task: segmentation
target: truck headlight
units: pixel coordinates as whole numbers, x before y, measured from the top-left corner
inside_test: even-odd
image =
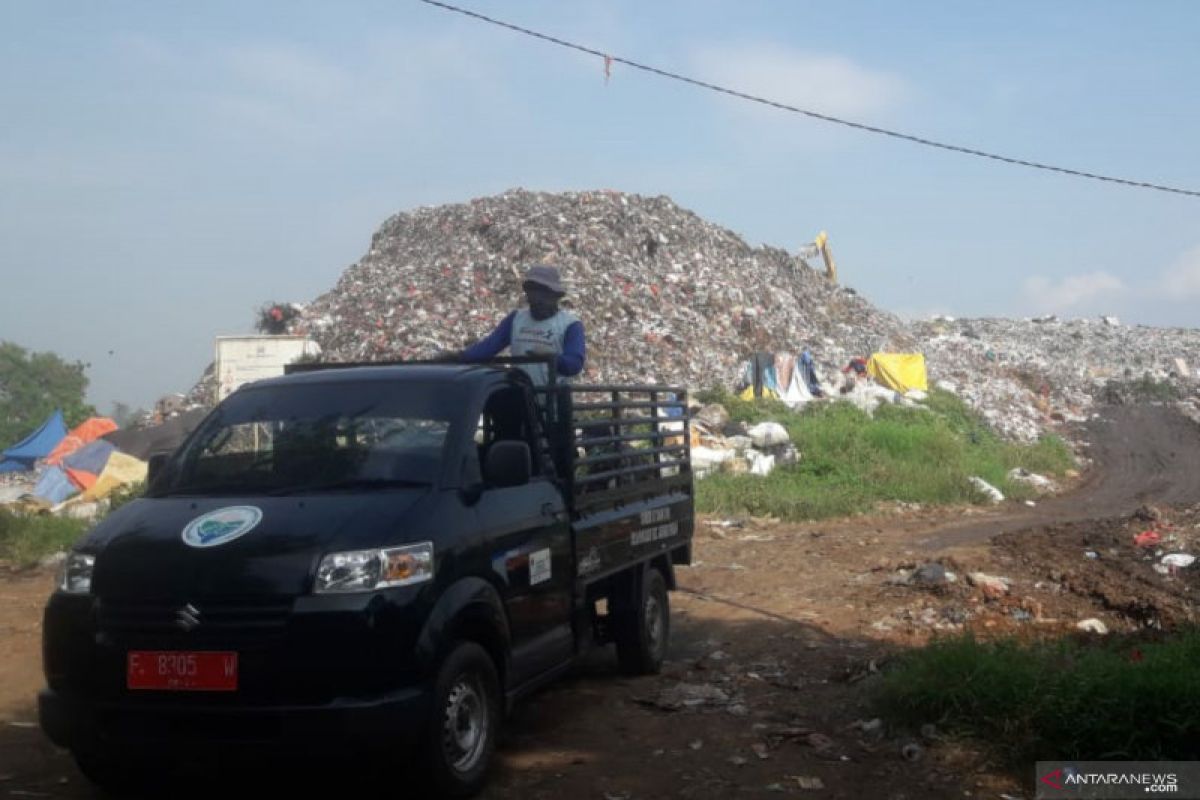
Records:
[[[95,559],[93,555],[73,552],[69,554],[63,563],[59,574],[58,587],[63,592],[74,594],[90,594],[92,578]]]
[[[393,548],[352,551],[328,554],[322,560],[318,568],[313,593],[340,593],[357,592],[409,585],[431,580],[433,576],[433,542],[423,542],[416,544]]]

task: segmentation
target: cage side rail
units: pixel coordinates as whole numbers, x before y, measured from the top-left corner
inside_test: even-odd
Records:
[[[587,484],[616,477],[633,475],[641,473],[679,467],[686,467],[690,465],[690,461],[686,459],[673,460],[641,465],[634,465],[587,475],[576,476],[574,480],[577,485]]]
[[[687,449],[684,444],[669,446],[600,453],[575,459],[575,465],[580,466],[609,463],[622,460],[629,461],[646,458],[662,454],[685,454]],[[654,466],[660,466],[657,462]]]

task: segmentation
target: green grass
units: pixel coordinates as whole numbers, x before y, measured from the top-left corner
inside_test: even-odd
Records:
[[[1157,641],[1137,641],[1113,636],[1096,643],[1071,639],[1023,644],[1012,641],[981,642],[969,637],[948,638],[902,656],[898,664],[886,672],[873,700],[880,712],[891,721],[914,727],[931,722],[946,732],[985,742],[1012,765],[1025,766],[1033,760],[1126,760],[1191,759],[1200,751],[1200,631],[1190,628]]]
[[[928,504],[955,504],[981,501],[967,478],[978,475],[1015,500],[1034,497],[1032,488],[1008,481],[1007,472],[1017,466],[1044,474],[1060,475],[1074,463],[1066,444],[1057,437],[1046,437],[1031,446],[1003,441],[957,397],[947,392],[933,391],[924,410],[885,405],[878,408],[873,419],[850,403],[815,404],[798,413],[773,400],[755,402],[707,393],[700,398],[724,403],[734,419],[752,423],[771,419],[784,425],[801,454],[800,464],[777,469],[765,478],[717,473],[697,483],[697,508],[707,513],[748,513],[796,520],[824,518],[871,510],[878,501],[901,501]]]
[[[43,514],[26,515],[0,510],[0,561],[7,561],[21,568],[32,566],[48,555],[71,548],[96,521],[85,521]],[[145,483],[120,488],[109,496],[109,513],[144,493]]]
[[[20,515],[0,510],[0,560],[6,560],[20,567],[31,566],[46,556],[61,550],[68,550],[79,539],[90,525],[85,521],[47,515]]]

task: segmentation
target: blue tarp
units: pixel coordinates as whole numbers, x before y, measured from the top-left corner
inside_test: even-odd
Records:
[[[111,454],[117,448],[109,442],[100,439],[86,445],[64,459],[62,464],[65,468],[89,472],[98,476],[103,470]]]
[[[43,474],[33,491],[34,495],[56,505],[64,501],[79,491],[64,471],[59,466],[50,466]]]
[[[0,473],[32,469],[35,461],[50,454],[53,450],[68,434],[61,410],[56,410],[38,429],[23,440],[0,453]]]

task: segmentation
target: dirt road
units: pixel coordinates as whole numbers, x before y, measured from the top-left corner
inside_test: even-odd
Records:
[[[662,676],[628,679],[617,674],[612,651],[597,651],[568,678],[518,708],[499,753],[498,770],[483,797],[502,800],[572,797],[605,799],[746,797],[921,798],[1029,796],[1018,780],[997,772],[972,748],[899,730],[872,730],[868,701],[878,667],[891,655],[938,632],[970,629],[984,632],[1072,630],[1079,618],[1096,616],[1116,631],[1157,620],[1169,623],[1193,617],[1200,583],[1193,573],[1159,575],[1153,553],[1133,545],[1132,534],[1149,526],[1162,531],[1165,546],[1200,552],[1200,510],[1186,507],[1200,501],[1200,429],[1163,409],[1116,409],[1107,420],[1088,427],[1096,467],[1074,494],[1026,508],[923,510],[798,525],[760,519],[706,520],[698,527],[695,566],[679,571],[683,590],[674,594],[673,648]],[[40,686],[39,615],[52,578],[40,574],[0,579],[0,797],[94,797],[67,757],[46,742],[37,729],[33,697]],[[905,581],[911,567],[935,559],[960,576],[978,570],[1006,577],[1011,589],[990,598],[963,579],[928,591]],[[1162,520],[1129,519],[1128,514],[1147,501],[1163,507]],[[217,777],[221,791],[236,789],[245,778],[230,774]],[[916,761],[900,755],[909,744],[920,745]]]

